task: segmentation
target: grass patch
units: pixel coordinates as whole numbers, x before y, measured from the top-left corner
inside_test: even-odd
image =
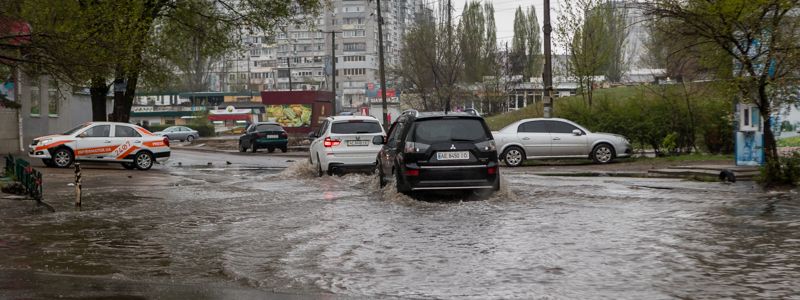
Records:
[[[780,139],[777,141],[778,147],[800,147],[800,136],[796,136],[798,137],[792,137],[788,138]]]

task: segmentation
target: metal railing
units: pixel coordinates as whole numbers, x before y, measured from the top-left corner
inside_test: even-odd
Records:
[[[15,159],[11,154],[5,157],[5,172],[7,176],[13,176],[14,179],[22,184],[26,191],[26,194],[36,200],[41,200],[43,195],[42,174],[38,171],[32,168],[32,167],[28,161],[21,159]]]

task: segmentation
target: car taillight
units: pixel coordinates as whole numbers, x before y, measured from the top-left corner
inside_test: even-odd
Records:
[[[280,138],[288,138],[288,134],[285,132],[281,133],[280,134]]]
[[[407,153],[423,153],[427,151],[429,149],[430,145],[416,142],[407,142],[405,143],[404,152]]]
[[[488,167],[487,171],[488,175],[493,175],[497,174],[498,169],[499,168],[495,166],[493,167]]]
[[[326,137],[323,142],[324,147],[328,148],[336,146],[340,144],[342,142],[339,140],[329,138],[331,137]]]
[[[405,175],[408,176],[419,176],[419,170],[417,169],[408,169],[405,171]]]
[[[256,137],[261,138],[266,136],[265,134],[261,133],[256,133]]]
[[[170,146],[170,142],[168,137],[164,137],[163,142],[165,145],[169,147]]]

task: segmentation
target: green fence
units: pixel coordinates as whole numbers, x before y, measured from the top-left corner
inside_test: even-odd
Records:
[[[15,159],[12,155],[7,155],[5,161],[5,173],[10,176],[12,176],[24,186],[26,190],[26,194],[37,200],[41,200],[43,191],[42,184],[42,176],[40,172],[32,168],[28,161],[21,159]]]

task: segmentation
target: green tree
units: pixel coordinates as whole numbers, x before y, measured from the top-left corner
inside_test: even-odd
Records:
[[[497,37],[494,13],[494,8],[492,3],[488,2],[484,4],[484,16],[486,21],[485,38],[483,45],[483,55],[484,61],[483,63],[487,69],[485,75],[492,75],[501,67],[498,61]]]
[[[227,35],[233,35],[233,30],[256,28],[268,33],[280,26],[292,22],[303,22],[295,16],[303,15],[314,16],[319,10],[321,3],[315,0],[283,1],[186,0],[91,1],[21,0],[16,11],[1,11],[5,18],[13,17],[30,22],[35,31],[24,52],[31,53],[25,57],[26,67],[58,77],[66,77],[77,83],[91,81],[93,105],[96,97],[104,103],[105,97],[101,89],[107,90],[109,77],[125,83],[126,89],[121,97],[116,98],[111,119],[124,122],[128,120],[134,96],[141,78],[166,78],[162,75],[175,70],[164,64],[165,58],[162,54],[177,51],[173,48],[160,49],[158,31],[165,28],[172,34],[185,30],[197,31],[176,37],[180,40],[197,40],[195,44],[185,43],[182,50],[193,48],[195,53],[215,41],[213,37],[226,36],[220,33],[228,30]],[[171,21],[185,26],[171,26]],[[204,32],[198,26],[212,31]],[[101,113],[94,111],[95,118]],[[195,67],[199,59],[194,60]]]
[[[537,77],[542,75],[544,57],[543,57],[541,45],[540,27],[536,13],[535,6],[531,5],[528,10],[527,19],[527,31],[528,29],[527,38],[527,69],[526,74],[532,77]]]
[[[512,47],[510,55],[511,65],[511,73],[517,75],[523,75],[524,78],[527,65],[527,57],[528,35],[528,22],[524,12],[523,11],[520,5],[515,12],[513,27]]]
[[[486,21],[482,7],[479,1],[471,1],[465,4],[462,14],[461,23],[459,24],[460,39],[459,39],[464,66],[462,79],[467,83],[472,83],[479,82],[486,71],[484,55],[485,51],[484,42],[486,42],[485,31],[486,33],[485,25]]]
[[[578,81],[581,94],[589,107],[591,107],[594,87],[598,76],[604,75],[613,80],[618,81],[622,77],[624,62],[623,51],[622,47],[626,34],[624,14],[615,12],[622,8],[614,7],[612,2],[601,0],[578,0],[564,3],[565,8],[559,16],[559,25],[556,32],[560,42],[566,45],[569,58],[567,69],[569,74]]]
[[[794,79],[800,66],[800,41],[797,37],[797,33],[800,28],[800,19],[797,15],[798,1],[776,0],[753,1],[741,0],[705,1],[695,0],[658,0],[651,4],[648,10],[648,14],[673,22],[677,25],[666,28],[672,34],[689,36],[697,39],[698,43],[712,45],[717,49],[725,53],[735,66],[732,81],[738,90],[742,101],[756,105],[763,120],[764,136],[764,146],[766,165],[765,173],[767,182],[775,178],[781,178],[783,173],[792,171],[783,169],[778,163],[777,143],[772,131],[771,116],[775,107],[780,107],[794,100],[771,93],[795,83]]]

